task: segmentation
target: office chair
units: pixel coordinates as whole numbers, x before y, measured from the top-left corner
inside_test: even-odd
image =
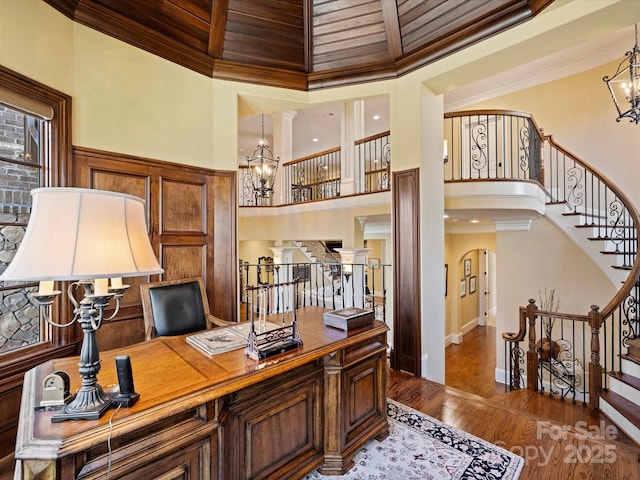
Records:
[[[183,279],[163,281],[140,285],[145,326],[145,340],[161,336],[172,336],[185,334],[222,326],[228,326],[234,324],[211,315],[202,277],[192,277]]]

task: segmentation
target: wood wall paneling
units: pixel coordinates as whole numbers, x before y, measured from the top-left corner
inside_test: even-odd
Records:
[[[236,216],[238,195],[237,190],[236,172],[216,171],[211,180],[209,190],[210,199],[209,203],[216,206],[209,215],[210,222],[213,227],[212,240],[212,248],[207,250],[207,291],[212,313],[220,318],[231,321],[237,320],[238,262],[235,246],[237,241],[237,231]]]
[[[76,147],[74,151],[73,180],[75,186],[115,191],[133,195],[145,199],[149,233],[152,245],[165,272],[160,276],[128,278],[126,283],[131,286],[123,298],[118,316],[100,329],[99,338],[101,349],[115,348],[140,341],[145,337],[139,289],[140,284],[151,281],[198,276],[204,277],[212,314],[230,321],[236,321],[236,223],[235,172],[221,172],[162,161]]]
[[[394,252],[394,345],[391,362],[392,368],[409,372],[417,376],[421,374],[420,358],[421,354],[420,342],[421,334],[420,309],[420,247],[419,242],[420,214],[419,168],[392,173],[392,193]]]

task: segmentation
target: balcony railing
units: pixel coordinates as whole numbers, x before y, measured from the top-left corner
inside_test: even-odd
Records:
[[[355,142],[356,146],[357,158],[358,165],[362,167],[364,173],[361,179],[363,183],[359,186],[358,193],[366,193],[389,190],[390,186],[391,149],[390,138],[390,132],[387,131]]]
[[[342,149],[337,147],[283,164],[278,176],[283,175],[284,195],[283,205],[288,205],[312,201],[333,199],[342,195],[342,176],[343,160]],[[354,142],[353,156],[354,161],[353,176],[354,187],[348,190],[358,194],[390,190],[391,158],[390,131],[386,131]],[[261,197],[254,195],[250,176],[251,172],[245,165],[241,165],[239,177],[240,206],[273,206],[273,195]]]
[[[253,300],[245,290],[245,286],[279,284],[296,281],[297,285],[296,291],[297,298],[295,304],[299,309],[308,306],[319,306],[333,310],[350,307],[366,308],[374,310],[376,318],[386,322],[388,310],[387,286],[393,280],[390,272],[391,266],[380,264],[349,264],[317,262],[313,263],[270,264],[240,264],[240,277],[243,303],[251,304]]]
[[[541,144],[543,138],[530,115],[514,112],[496,111],[452,112],[445,115],[443,160],[445,181],[460,181],[480,179],[486,180],[499,179],[543,181]]]
[[[341,167],[341,148],[335,148],[284,164],[284,183],[286,187],[285,203],[290,204],[304,202],[313,200],[334,198],[340,195]]]

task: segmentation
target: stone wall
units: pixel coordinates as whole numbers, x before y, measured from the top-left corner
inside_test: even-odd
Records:
[[[36,165],[32,166],[14,163],[10,160],[29,161],[35,160],[25,153],[25,119],[23,114],[0,106],[0,274],[11,261],[23,237],[30,210],[30,191],[40,186],[40,170]],[[40,338],[40,317],[38,308],[28,296],[28,290],[18,287],[12,290],[0,290],[0,353],[38,342]],[[12,282],[6,282],[4,287],[12,287]]]

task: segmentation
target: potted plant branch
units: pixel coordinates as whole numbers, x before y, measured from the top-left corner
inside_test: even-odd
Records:
[[[552,340],[553,327],[555,322],[555,317],[550,315],[541,315],[542,328],[544,336],[536,342],[536,349],[542,361],[548,362],[557,359],[560,352],[560,344]],[[545,288],[544,298],[539,290],[540,304],[540,310],[548,312],[557,312],[559,309],[559,300],[556,296],[555,288],[548,291]]]

